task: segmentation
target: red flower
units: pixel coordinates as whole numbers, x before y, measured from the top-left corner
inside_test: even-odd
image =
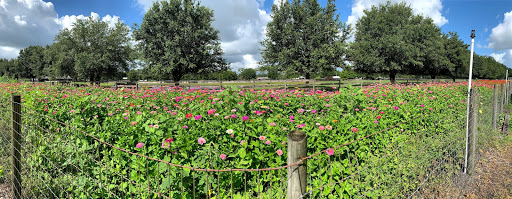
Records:
[[[191,113],[187,113],[189,114],[186,114],[186,118],[191,118],[193,115]]]

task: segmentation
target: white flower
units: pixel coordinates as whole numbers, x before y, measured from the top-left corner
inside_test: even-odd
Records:
[[[234,131],[231,129],[229,129],[225,132],[228,134],[232,134]]]

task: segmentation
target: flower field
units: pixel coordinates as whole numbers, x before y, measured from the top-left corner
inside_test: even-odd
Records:
[[[53,188],[56,196],[80,198],[155,198],[161,193],[171,198],[194,197],[230,198],[231,193],[236,197],[261,195],[265,198],[274,198],[283,193],[280,171],[262,173],[230,172],[223,174],[200,172],[169,165],[163,162],[199,169],[249,169],[276,168],[287,165],[287,133],[296,130],[305,131],[308,141],[308,155],[322,152],[323,161],[314,160],[307,163],[313,170],[311,182],[310,189],[330,180],[321,177],[329,172],[331,179],[354,174],[353,161],[358,161],[359,167],[377,159],[410,137],[441,138],[444,131],[465,129],[464,123],[454,123],[465,119],[467,83],[434,83],[414,85],[378,85],[359,88],[349,87],[333,92],[299,90],[210,90],[171,88],[161,88],[134,90],[126,89],[115,90],[96,87],[73,88],[38,84],[0,84],[2,112],[8,113],[10,109],[10,95],[22,94],[24,133],[27,147],[24,151],[26,164],[39,173],[39,178],[27,181],[35,197],[49,192],[42,183],[48,180],[46,185]],[[374,190],[348,181],[333,186],[329,186],[316,193],[349,197],[363,190]],[[490,96],[491,90],[488,82],[476,82],[482,96]],[[150,160],[115,149],[112,146],[159,160],[164,162]],[[398,170],[400,162],[387,161],[385,168]],[[377,197],[392,193],[380,190],[366,196]],[[435,123],[438,130],[431,131],[421,128]],[[338,148],[334,147],[359,139],[360,141]],[[446,134],[453,141],[461,137]],[[378,137],[370,135],[384,130]],[[102,144],[92,137],[112,145]],[[327,164],[333,170],[327,171]]]

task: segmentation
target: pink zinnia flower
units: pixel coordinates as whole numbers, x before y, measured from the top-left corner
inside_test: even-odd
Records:
[[[326,128],[323,126],[319,126],[319,130],[324,130]]]
[[[332,126],[328,125],[326,127],[327,130],[332,130]]]
[[[215,109],[211,109],[209,110],[208,111],[208,115],[210,115],[214,114],[216,110]]]
[[[328,148],[326,151],[327,155],[331,156],[332,155],[334,154],[334,149],[332,148]]]
[[[300,114],[304,112],[304,109],[299,109],[298,112]]]
[[[392,107],[396,110],[399,110],[399,107],[396,106]]]
[[[263,141],[267,138],[264,136],[260,136],[259,139]]]
[[[136,146],[136,148],[141,148],[145,145],[144,144],[140,142],[140,144],[139,142]]]
[[[382,111],[379,112],[380,114],[384,114],[384,112]]]
[[[188,129],[188,126],[186,125],[181,128],[185,129]]]
[[[294,116],[289,116],[290,120],[293,120],[294,118]]]
[[[138,123],[135,121],[130,124],[133,126],[137,124]]]
[[[205,138],[202,137],[198,139],[198,143],[201,145],[203,145],[205,142],[206,144],[206,142]]]
[[[276,126],[276,123],[272,122],[268,124],[271,126]]]
[[[379,122],[375,120],[374,123],[377,124]]]
[[[244,141],[246,140],[241,140],[243,141],[240,141],[240,145],[241,145],[246,142]]]
[[[237,118],[237,116],[238,115],[234,114],[229,117],[233,118]]]
[[[265,143],[265,144],[270,145],[271,143],[270,139],[269,141],[268,139]]]
[[[223,160],[226,159],[226,155],[224,154],[222,154],[218,157],[221,157],[219,158]]]
[[[358,132],[358,129],[356,128],[352,128],[353,133],[354,132]]]
[[[242,119],[244,121],[248,120],[250,118],[247,116],[243,116]]]
[[[381,116],[378,116],[375,118],[380,119],[381,119]]]
[[[203,117],[201,115],[197,115],[195,116],[194,117],[195,120],[199,120]]]
[[[355,108],[355,111],[359,111],[359,109],[357,108]]]
[[[167,143],[165,139],[163,142],[162,140],[162,144],[161,147],[164,148],[169,148],[169,144],[170,145],[168,142]]]
[[[279,150],[276,151],[276,152],[280,157],[283,153],[283,151],[279,149]]]

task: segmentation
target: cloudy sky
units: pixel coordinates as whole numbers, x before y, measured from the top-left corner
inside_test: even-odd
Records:
[[[10,0],[0,0],[0,58],[16,58],[20,49],[33,45],[42,45],[51,44],[55,35],[63,28],[69,28],[77,18],[84,18],[90,16],[114,23],[119,19],[131,27],[135,23],[140,24],[145,13],[151,6],[154,0]],[[470,43],[470,30],[475,28],[477,36],[475,40],[475,53],[492,56],[498,61],[512,68],[512,0],[405,0],[413,9],[415,13],[431,17],[438,26],[445,32],[456,31],[466,43]],[[215,21],[213,25],[220,31],[221,45],[224,51],[225,57],[234,70],[241,68],[257,68],[257,62],[261,59],[259,42],[264,38],[264,27],[271,19],[271,5],[284,0],[202,0],[202,4],[210,7],[215,13]],[[371,8],[371,6],[386,2],[386,0],[337,0],[336,5],[342,21],[353,24],[364,14],[363,10]],[[327,0],[319,0],[320,4],[325,5]],[[401,2],[404,0],[391,0],[391,2]]]

